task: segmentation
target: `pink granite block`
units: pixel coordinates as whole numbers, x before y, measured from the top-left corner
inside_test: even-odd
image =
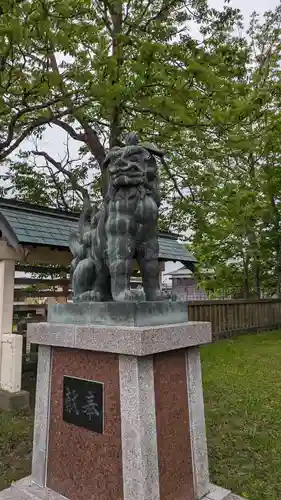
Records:
[[[188,398],[187,394],[186,375],[185,354],[184,350],[180,350],[167,353],[154,355],[154,378],[157,436],[158,448],[159,475],[160,493],[160,500],[195,500],[193,481],[193,471],[189,421]]]
[[[118,356],[114,354],[93,352],[64,348],[54,348],[52,364],[49,442],[47,473],[47,486],[70,500],[123,500],[122,458],[119,379],[119,371]],[[78,377],[104,383],[104,411],[105,417],[103,434],[98,434],[87,429],[64,422],[62,418],[63,410],[63,378],[65,376]]]

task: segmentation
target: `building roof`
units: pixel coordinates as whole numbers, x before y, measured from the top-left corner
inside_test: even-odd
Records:
[[[65,212],[59,210],[42,207],[36,205],[23,203],[12,199],[6,199],[0,198],[0,230],[2,234],[12,246],[25,245],[47,246],[57,248],[69,249],[68,239],[70,232],[78,230],[79,213]],[[170,233],[159,232],[159,259],[166,261],[181,261],[188,267],[192,268],[196,262],[195,257],[182,245],[177,240],[177,236]]]
[[[166,273],[164,274],[173,277],[188,277],[192,276],[193,272],[185,266],[182,267],[176,270]]]

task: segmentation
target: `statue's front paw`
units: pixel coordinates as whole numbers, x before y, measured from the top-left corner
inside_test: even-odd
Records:
[[[83,293],[76,297],[75,301],[78,302],[88,302],[95,301],[99,302],[101,301],[101,297],[99,291],[95,290],[90,290],[88,291]]]

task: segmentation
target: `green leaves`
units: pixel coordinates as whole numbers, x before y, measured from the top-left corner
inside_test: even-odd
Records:
[[[202,264],[202,268],[214,269],[215,281],[208,276],[203,283],[220,288],[224,282],[226,286],[240,285],[245,297],[254,292],[258,297],[263,293],[280,295],[281,290],[280,283],[281,242],[280,237],[281,222],[280,205],[281,182],[280,169],[280,94],[278,88],[280,81],[280,6],[273,12],[266,14],[264,22],[259,22],[254,14],[249,32],[250,40],[244,39],[238,58],[232,60],[232,64],[238,65],[240,77],[230,89],[227,111],[224,117],[220,116],[218,107],[213,114],[215,128],[205,143],[205,170],[211,167],[213,182],[205,176],[197,176],[194,180],[197,202],[203,212],[204,225],[200,219],[194,225],[193,245]],[[231,53],[230,46],[226,52],[226,47],[219,42],[218,49],[224,54]],[[211,46],[215,47],[218,38],[212,34]],[[232,121],[234,126],[228,128],[227,123]],[[235,273],[231,272],[235,260]]]
[[[45,127],[51,124],[61,127],[80,148],[75,166],[66,146],[66,160],[61,163],[49,161],[39,164],[32,155],[9,163],[9,174],[14,194],[22,199],[68,208],[79,205],[85,183],[93,182],[93,198],[100,200],[101,177],[97,167],[102,165],[106,148],[122,140],[129,130],[135,129],[143,139],[155,142],[166,151],[171,175],[161,170],[161,181],[164,198],[161,213],[162,228],[187,232],[203,268],[214,268],[220,284],[237,280],[246,290],[259,292],[262,282],[281,290],[280,198],[281,185],[280,166],[281,95],[280,88],[280,32],[281,8],[266,14],[264,22],[253,15],[247,39],[242,34],[240,13],[226,5],[221,12],[208,8],[205,1],[132,0],[108,2],[104,0],[39,0],[17,3],[5,0],[0,18],[0,161],[8,158],[30,136],[44,137]],[[190,19],[196,22],[202,39],[198,40],[191,37],[188,27]]]

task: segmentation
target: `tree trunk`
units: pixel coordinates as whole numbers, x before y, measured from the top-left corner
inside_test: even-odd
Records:
[[[275,268],[276,274],[276,291],[278,298],[281,298],[281,239],[278,235],[278,239],[276,247],[276,264]]]
[[[110,10],[111,17],[113,29],[112,30],[112,55],[115,61],[115,72],[114,77],[112,81],[112,86],[118,85],[120,79],[120,75],[121,69],[123,64],[122,43],[120,36],[122,31],[122,2],[114,2],[113,0]],[[110,133],[110,147],[114,147],[118,144],[121,131],[121,105],[119,100],[114,107],[112,111]]]
[[[274,216],[274,223],[273,223],[276,240],[275,250],[276,252],[275,270],[276,276],[276,291],[278,298],[281,298],[281,251],[280,222],[280,214],[277,206],[275,200],[273,193],[271,196],[271,205],[273,210]]]
[[[255,292],[257,296],[257,298],[261,298],[261,291],[260,272],[260,265],[259,258],[256,258],[256,260],[254,266],[254,272],[255,288]]]
[[[244,278],[244,297],[245,299],[249,298],[250,293],[249,292],[249,257],[247,256],[244,258],[243,256],[243,260]]]

